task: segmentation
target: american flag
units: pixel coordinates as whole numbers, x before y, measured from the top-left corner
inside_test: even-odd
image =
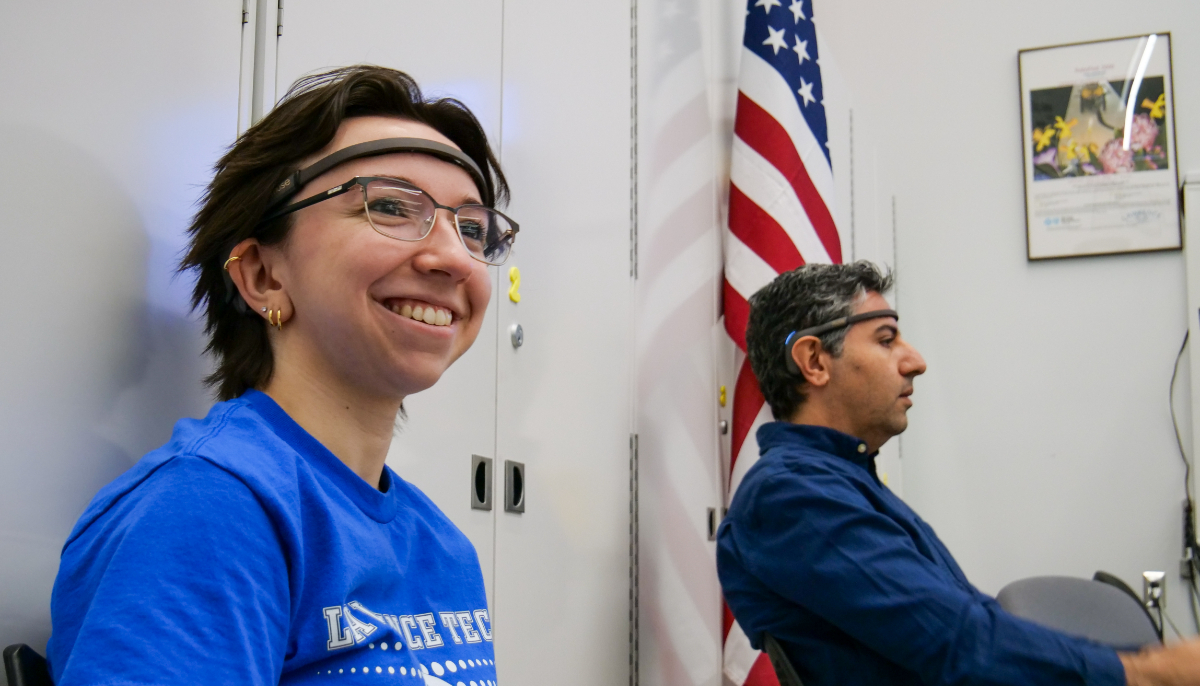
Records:
[[[725,235],[724,305],[725,329],[737,347],[737,376],[733,397],[729,498],[734,494],[743,474],[758,460],[757,427],[772,419],[746,357],[745,335],[749,311],[748,298],[779,274],[807,263],[842,263],[841,240],[833,218],[834,189],[816,36],[811,0],[748,0],[731,162],[728,230]],[[766,654],[755,651],[727,608],[725,612],[724,674],[738,686],[778,684]]]

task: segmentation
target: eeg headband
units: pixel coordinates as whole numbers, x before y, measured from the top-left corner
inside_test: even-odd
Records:
[[[279,184],[273,194],[263,216],[271,219],[272,213],[297,193],[310,181],[338,165],[359,158],[395,153],[419,153],[429,155],[457,165],[470,175],[481,194],[483,204],[492,207],[494,200],[487,179],[475,161],[462,152],[450,146],[434,141],[416,138],[390,138],[355,144],[334,152],[303,169],[295,171]]]
[[[788,369],[794,374],[801,374],[791,353],[793,343],[804,336],[818,336],[840,328],[847,327],[855,323],[871,319],[887,317],[898,319],[898,315],[896,311],[889,309],[884,310],[875,310],[836,319],[827,323],[792,332],[786,338],[784,348],[785,359]]]

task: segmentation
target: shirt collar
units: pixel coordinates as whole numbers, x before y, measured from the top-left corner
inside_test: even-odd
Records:
[[[764,424],[758,429],[757,438],[761,453],[765,454],[767,450],[777,446],[790,445],[799,445],[818,451],[841,457],[875,474],[874,459],[878,452],[868,454],[866,443],[858,438],[831,428],[813,425],[794,424],[782,421],[776,421]]]
[[[397,483],[399,479],[385,464],[381,479],[382,491],[371,485],[359,476],[315,438],[299,425],[269,396],[255,389],[250,389],[240,397],[269,424],[276,434],[309,463],[333,482],[368,516],[381,523],[387,523],[394,519],[398,511]]]

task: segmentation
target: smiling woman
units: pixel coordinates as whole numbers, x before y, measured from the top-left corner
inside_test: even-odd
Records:
[[[169,442],[97,494],[66,543],[52,600],[53,634],[48,650],[55,683],[192,683],[201,672],[206,682],[269,684],[364,670],[427,674],[440,663],[470,665],[475,684],[495,680],[490,619],[477,556],[470,543],[430,500],[384,465],[404,397],[430,387],[475,342],[492,292],[487,267],[505,262],[519,226],[495,207],[509,191],[476,117],[454,99],[426,100],[408,75],[380,67],[352,67],[302,79],[267,118],[244,134],[221,160],[191,230],[191,246],[180,268],[198,272],[193,304],[205,313],[216,370],[209,379],[221,400],[203,420],[181,420]]]

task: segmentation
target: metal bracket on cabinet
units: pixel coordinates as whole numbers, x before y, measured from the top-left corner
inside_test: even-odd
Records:
[[[472,455],[470,486],[471,493],[470,497],[472,509],[488,511],[492,510],[493,476],[493,459],[477,455]]]
[[[520,514],[525,512],[525,464],[506,459],[505,464],[505,511]]]

